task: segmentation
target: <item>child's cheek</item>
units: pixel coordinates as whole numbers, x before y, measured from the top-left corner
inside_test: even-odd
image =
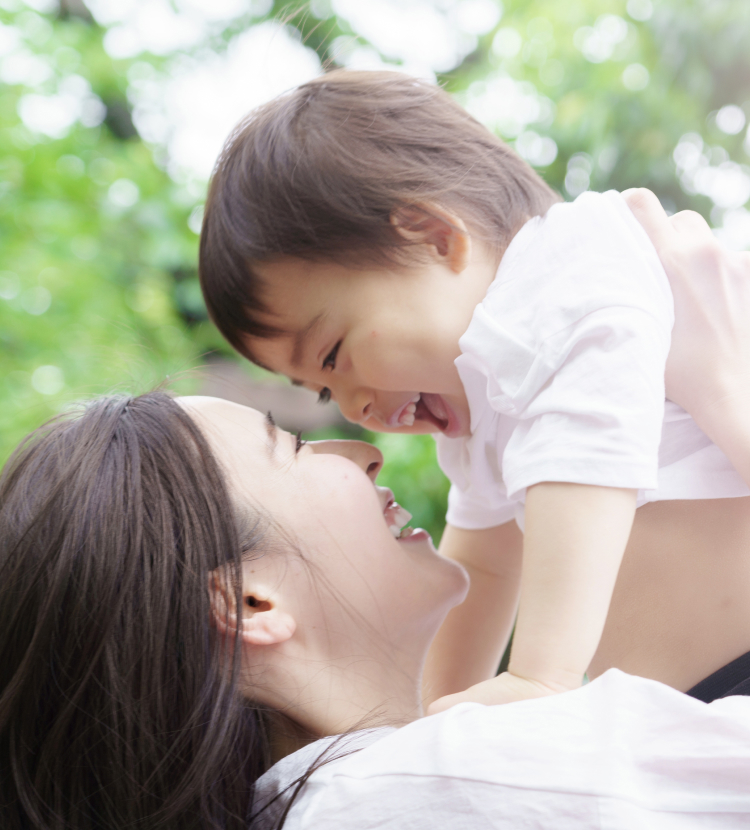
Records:
[[[377,390],[420,391],[414,386],[413,369],[409,357],[410,352],[392,338],[386,336],[380,329],[370,329],[365,337],[352,341],[350,348],[346,350],[343,361],[340,365],[342,369],[349,370],[353,369],[359,382]]]

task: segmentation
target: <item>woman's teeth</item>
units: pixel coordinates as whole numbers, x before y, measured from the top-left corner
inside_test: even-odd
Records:
[[[420,393],[414,396],[409,403],[404,409],[398,419],[399,425],[411,426],[414,424],[415,418],[416,406],[420,399]]]
[[[386,509],[386,518],[389,530],[395,538],[399,538],[405,535],[410,535],[405,531],[411,531],[411,529],[405,527],[411,519],[412,515],[402,507],[395,502]]]

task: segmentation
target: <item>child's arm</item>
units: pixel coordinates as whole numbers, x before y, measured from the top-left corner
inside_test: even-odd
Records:
[[[523,536],[514,520],[500,526],[479,530],[465,530],[447,524],[440,546],[440,554],[461,563],[469,574],[471,582],[466,600],[450,612],[434,641],[427,658],[423,684],[425,705],[442,696],[454,693],[494,676],[509,639],[517,610],[520,585]]]
[[[431,714],[461,702],[500,703],[564,691],[579,686],[600,639],[619,567],[628,539],[635,509],[635,490],[562,483],[542,483],[529,488],[527,493],[520,606],[508,673],[437,701],[428,708]]]

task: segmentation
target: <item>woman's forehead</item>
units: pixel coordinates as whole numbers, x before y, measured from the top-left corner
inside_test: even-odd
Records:
[[[216,447],[222,448],[227,443],[232,444],[241,436],[261,438],[267,433],[266,416],[256,410],[231,401],[205,396],[184,396],[177,399],[178,404],[184,407],[191,416],[195,418],[207,439]]]
[[[210,421],[222,419],[239,423],[262,421],[265,417],[259,411],[235,402],[220,398],[208,396],[181,396],[175,399],[178,404],[186,408],[191,414],[196,413],[205,419]]]

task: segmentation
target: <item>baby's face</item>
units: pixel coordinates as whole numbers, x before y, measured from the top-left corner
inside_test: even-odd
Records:
[[[415,433],[442,432],[451,437],[470,434],[469,406],[453,360],[461,353],[458,344],[484,291],[470,290],[463,275],[436,261],[399,270],[381,268],[353,269],[339,265],[290,258],[254,267],[268,287],[267,302],[273,314],[268,320],[290,334],[271,339],[250,338],[247,343],[259,363],[337,403],[346,419],[373,431]]]

